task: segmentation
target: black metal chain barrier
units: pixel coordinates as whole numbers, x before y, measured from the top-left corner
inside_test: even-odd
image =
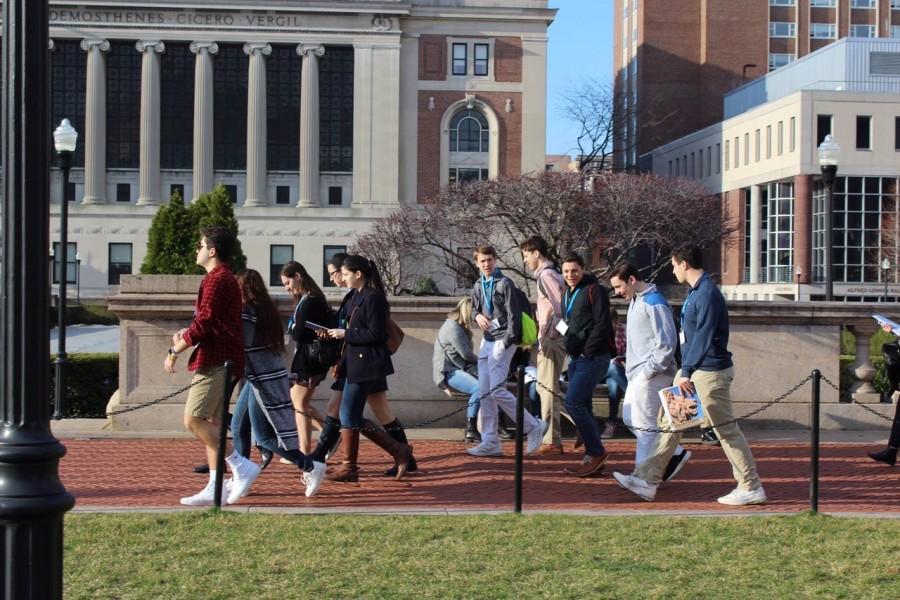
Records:
[[[721,423],[715,423],[714,427],[721,427],[747,419],[766,410],[776,404],[782,401],[797,391],[809,382],[814,376],[809,375],[784,393],[770,401],[763,403],[763,405],[745,414]],[[646,428],[630,425],[623,423],[624,426],[633,431],[639,431],[655,433],[662,433],[679,434],[696,427],[702,427],[699,425],[693,426],[689,428],[679,430],[675,430],[659,428]],[[534,381],[538,386],[552,394],[559,399],[563,400],[566,398],[540,382]]]
[[[895,417],[884,415],[867,406],[866,404],[858,402],[847,392],[841,392],[840,387],[823,375],[821,377],[822,381],[838,392],[839,396],[843,398],[845,402],[858,406],[873,415],[887,421],[893,422]]]

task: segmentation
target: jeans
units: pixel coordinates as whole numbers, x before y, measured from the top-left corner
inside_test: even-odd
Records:
[[[542,408],[540,395],[539,395],[536,382],[533,381],[526,384],[527,397],[529,402],[526,406],[526,408],[531,414],[537,418],[541,418],[542,414]]]
[[[571,360],[568,367],[569,382],[565,398],[565,405],[580,434],[585,446],[585,451],[588,456],[596,457],[602,455],[605,451],[601,438],[601,434],[592,410],[592,396],[601,374],[608,369],[609,355],[580,356]]]
[[[254,392],[253,386],[248,382],[243,386],[234,410],[232,421],[233,445],[236,452],[247,459],[250,453],[251,432],[258,445],[272,453],[287,459],[304,471],[309,472],[313,470],[313,461],[307,456],[298,450],[286,450],[279,445],[278,440],[265,412]]]
[[[604,375],[609,395],[609,419],[618,419],[620,402],[625,395],[627,388],[627,382],[624,368],[620,365],[611,361]]]
[[[451,388],[463,394],[469,394],[469,399],[467,409],[467,418],[476,418],[480,405],[480,391],[478,379],[465,371],[457,369],[449,372],[445,372],[445,383]]]
[[[367,397],[378,382],[377,380],[366,381],[353,383],[346,381],[344,386],[340,409],[340,413],[341,427],[348,429],[362,429],[364,420],[363,415],[366,403]]]

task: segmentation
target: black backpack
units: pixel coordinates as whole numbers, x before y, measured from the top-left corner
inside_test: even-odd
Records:
[[[900,383],[900,343],[896,342],[887,343],[882,346],[882,353],[885,363],[886,372],[891,385],[890,393],[897,390]]]

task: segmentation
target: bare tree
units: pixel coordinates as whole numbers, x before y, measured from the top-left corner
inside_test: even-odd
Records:
[[[579,85],[568,89],[561,94],[562,102],[560,116],[574,123],[578,129],[575,146],[571,149],[576,153],[583,170],[599,171],[612,170],[613,164],[614,138],[617,132],[623,130],[627,121],[614,112],[614,91],[611,85],[602,83],[595,79],[590,79]]]
[[[415,263],[415,255],[420,245],[415,238],[410,236],[411,223],[415,221],[415,215],[400,210],[389,217],[377,219],[370,230],[357,238],[356,244],[351,248],[351,252],[363,255],[375,262],[388,292],[395,295],[400,294],[407,283],[406,279],[405,264]]]

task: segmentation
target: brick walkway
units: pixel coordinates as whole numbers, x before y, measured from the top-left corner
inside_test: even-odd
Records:
[[[273,462],[238,506],[263,509],[340,510],[510,510],[513,504],[513,443],[504,444],[508,455],[502,458],[476,458],[465,455],[463,443],[443,441],[416,441],[415,450],[421,471],[400,482],[380,476],[390,459],[365,440],[361,445],[361,480],[357,485],[324,482],[316,498],[304,498],[296,468]],[[112,508],[179,508],[179,497],[197,492],[207,476],[191,473],[191,467],[205,460],[197,442],[187,440],[115,439],[79,440],[63,440],[69,452],[59,465],[64,486],[77,498],[76,510]],[[720,448],[690,445],[693,457],[675,480],[659,488],[656,502],[647,503],[617,486],[611,475],[614,470],[630,472],[634,443],[615,441],[607,445],[612,454],[603,477],[583,480],[564,474],[561,469],[577,462],[580,456],[569,452],[561,456],[530,458],[525,459],[524,504],[525,510],[638,511],[683,512],[736,510],[716,503],[715,498],[734,488],[730,468]],[[854,444],[825,444],[820,455],[820,512],[874,512],[900,516],[900,469],[872,462],[865,453],[874,446]],[[770,503],[738,510],[754,513],[802,512],[808,508],[809,480],[809,446],[795,443],[754,443],[753,449]]]

